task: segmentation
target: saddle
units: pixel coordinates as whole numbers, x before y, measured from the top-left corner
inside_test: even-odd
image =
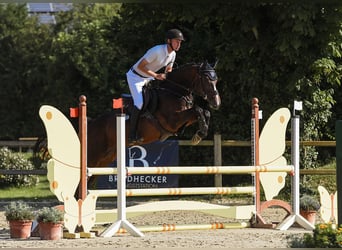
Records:
[[[143,97],[144,103],[142,108],[140,117],[143,117],[150,120],[154,125],[155,127],[159,129],[161,135],[159,139],[161,141],[165,141],[168,137],[178,135],[166,130],[160,123],[158,119],[153,115],[156,110],[157,110],[158,106],[159,99],[158,92],[158,87],[147,85],[149,86],[144,86],[143,91]],[[129,115],[131,114],[134,105],[132,96],[129,94],[122,94],[124,112]]]
[[[158,105],[158,95],[157,90],[155,87],[145,86],[143,88],[143,106],[141,111],[141,115],[145,115],[147,113],[148,115],[152,115],[156,110]],[[123,106],[125,113],[130,114],[134,105],[132,96],[129,94],[125,93],[121,95],[121,96],[123,100]]]

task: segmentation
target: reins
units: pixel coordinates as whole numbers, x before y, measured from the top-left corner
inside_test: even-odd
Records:
[[[191,89],[184,86],[178,83],[167,78],[163,81],[166,81],[173,84],[174,85],[186,91],[190,94],[192,93],[192,90]],[[177,94],[179,94],[178,92]]]
[[[203,89],[202,82],[202,77],[199,72],[198,75],[197,73],[191,82],[190,85],[192,87],[186,87],[181,84],[167,78],[163,81],[166,81],[180,88],[181,89],[185,90],[189,95],[193,93],[194,93],[200,96],[199,94],[194,92],[195,86],[194,82],[199,78],[200,80],[200,84],[202,89]],[[203,97],[204,98],[206,98],[205,94]],[[176,93],[180,95],[182,94],[178,93]],[[200,72],[200,69],[199,70]]]

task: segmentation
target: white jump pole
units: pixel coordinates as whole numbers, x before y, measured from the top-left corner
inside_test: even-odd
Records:
[[[144,235],[126,219],[126,161],[125,157],[126,151],[125,140],[126,142],[125,121],[125,114],[121,114],[116,117],[117,123],[117,175],[117,221],[105,230],[101,235],[103,237],[112,237],[122,228],[127,229],[125,230],[134,236],[144,237]]]
[[[290,172],[294,171],[294,167],[291,165],[281,166],[277,165],[269,166],[257,166],[253,165],[253,166],[199,166],[178,166],[166,167],[168,166],[143,168],[137,167],[127,167],[125,171],[129,174],[192,174],[203,174],[207,175],[214,174],[255,174],[255,172]],[[115,168],[104,168],[88,168],[88,176],[97,175],[114,175],[118,173],[118,170]]]
[[[299,202],[300,190],[299,185],[300,181],[299,176],[300,176],[299,163],[300,155],[299,146],[300,126],[299,128],[300,120],[300,116],[295,114],[295,110],[301,110],[301,102],[300,104],[300,108],[297,107],[298,103],[295,101],[294,105],[293,116],[291,120],[292,145],[291,147],[292,151],[291,153],[292,157],[292,163],[294,166],[294,175],[292,178],[292,214],[286,218],[283,222],[278,225],[276,229],[282,230],[286,230],[292,225],[296,222],[304,228],[306,229],[313,230],[315,227],[310,223],[306,219],[300,215],[299,208]]]

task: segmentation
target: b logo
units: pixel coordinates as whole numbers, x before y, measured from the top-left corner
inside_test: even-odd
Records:
[[[129,148],[128,147],[129,165],[130,167],[139,166],[142,164],[143,167],[149,167],[149,162],[146,160],[145,159],[147,155],[147,152],[145,148],[141,146],[133,146]],[[141,164],[137,163],[135,162],[141,162]]]

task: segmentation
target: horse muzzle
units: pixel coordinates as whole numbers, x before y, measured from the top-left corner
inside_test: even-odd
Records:
[[[219,94],[217,93],[212,100],[212,101],[209,102],[209,104],[210,108],[214,110],[218,110],[221,104],[221,99]]]

